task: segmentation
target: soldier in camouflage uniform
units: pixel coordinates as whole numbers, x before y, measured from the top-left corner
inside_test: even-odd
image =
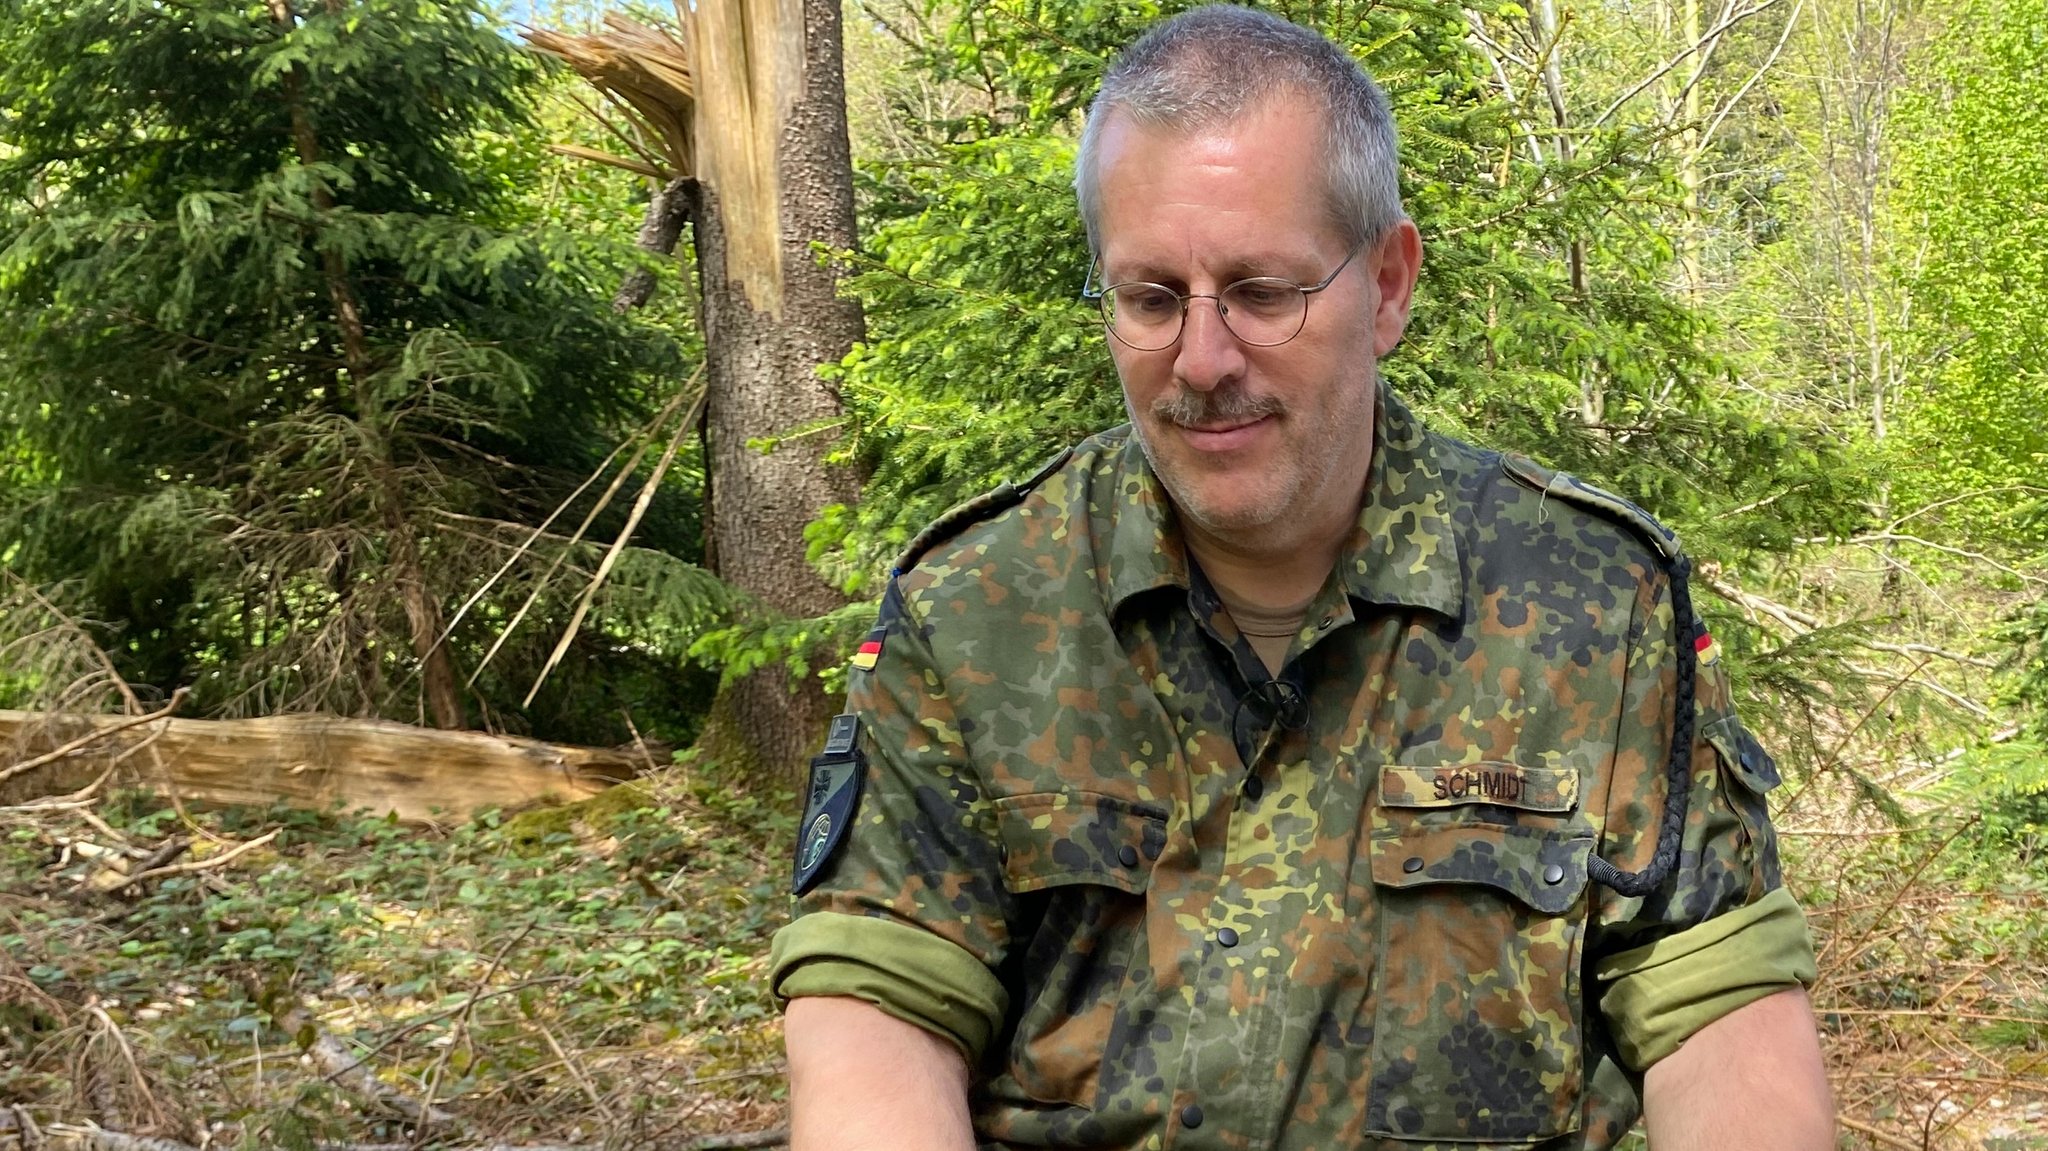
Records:
[[[1765,799],[1776,769],[1737,720],[1714,648],[1690,607],[1677,541],[1633,506],[1542,467],[1429,432],[1376,377],[1404,327],[1421,245],[1393,196],[1392,136],[1383,96],[1337,48],[1286,23],[1235,9],[1203,9],[1168,22],[1127,51],[1091,112],[1077,182],[1101,272],[1103,311],[1134,424],[1095,437],[924,533],[894,579],[813,778],[798,842],[799,918],[775,938],[771,980],[790,1005],[789,1038],[797,1151],[875,1147],[1286,1148],[1611,1147],[1646,1106],[1657,1147],[1831,1147],[1829,1101],[1803,991],[1815,968],[1802,914],[1781,885]]]

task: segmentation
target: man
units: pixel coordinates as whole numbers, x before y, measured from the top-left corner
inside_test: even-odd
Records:
[[[775,939],[772,979],[786,1013],[797,1151],[1046,1146],[1108,1148],[1609,1147],[1645,1112],[1656,1149],[1832,1147],[1832,1108],[1803,986],[1815,973],[1803,916],[1782,889],[1763,795],[1775,771],[1736,720],[1712,646],[1691,609],[1675,541],[1629,505],[1566,478],[1426,432],[1376,377],[1405,328],[1421,242],[1397,201],[1394,135],[1383,95],[1342,52],[1312,33],[1243,9],[1205,8],[1165,22],[1124,53],[1089,113],[1076,176],[1105,324],[1133,424],[1086,441],[1022,488],[1005,488],[924,534],[893,582],[811,786],[797,854],[801,916]]]

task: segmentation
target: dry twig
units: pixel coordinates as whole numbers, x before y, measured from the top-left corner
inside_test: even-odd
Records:
[[[124,886],[132,887],[142,882],[172,876],[213,870],[224,866],[235,859],[269,843],[277,837],[281,829],[275,829],[270,832],[216,855],[207,858],[151,868],[132,875]]]
[[[414,1123],[453,1124],[458,1120],[454,1114],[435,1108],[430,1102],[423,1104],[377,1078],[364,1061],[351,1054],[343,1042],[318,1024],[308,1013],[293,1007],[276,1018],[280,1027],[294,1034],[310,1033],[313,1037],[306,1051],[328,1080],[335,1082],[354,1094]]]

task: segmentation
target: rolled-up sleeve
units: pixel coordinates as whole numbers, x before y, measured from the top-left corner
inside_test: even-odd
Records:
[[[1816,976],[1815,958],[1804,914],[1789,892],[1780,886],[1756,902],[1732,909],[1693,927],[1600,961],[1596,975],[1606,989],[1599,1005],[1625,1061],[1643,1070],[1677,1050],[1690,1035],[1735,1010],[1793,985],[1811,985]]]
[[[847,709],[861,718],[860,746],[865,764],[862,792],[847,835],[823,866],[820,880],[797,900],[797,918],[774,938],[770,967],[771,988],[781,1001],[802,996],[846,996],[865,1000],[956,1045],[973,1065],[1002,1026],[1008,1001],[994,970],[1008,953],[1011,900],[1001,880],[1001,854],[992,811],[985,801],[915,603],[892,589],[882,608],[883,646],[873,670],[854,673]]]

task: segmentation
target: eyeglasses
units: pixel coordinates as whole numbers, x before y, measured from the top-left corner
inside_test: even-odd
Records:
[[[1092,261],[1081,297],[1097,304],[1105,328],[1115,339],[1136,351],[1158,351],[1172,346],[1180,338],[1191,299],[1214,300],[1225,327],[1242,343],[1263,348],[1290,342],[1304,328],[1309,297],[1326,289],[1364,248],[1360,244],[1322,281],[1308,287],[1280,277],[1255,277],[1233,282],[1216,293],[1181,293],[1158,283],[1136,281],[1114,284],[1097,291],[1091,288],[1099,259]]]

